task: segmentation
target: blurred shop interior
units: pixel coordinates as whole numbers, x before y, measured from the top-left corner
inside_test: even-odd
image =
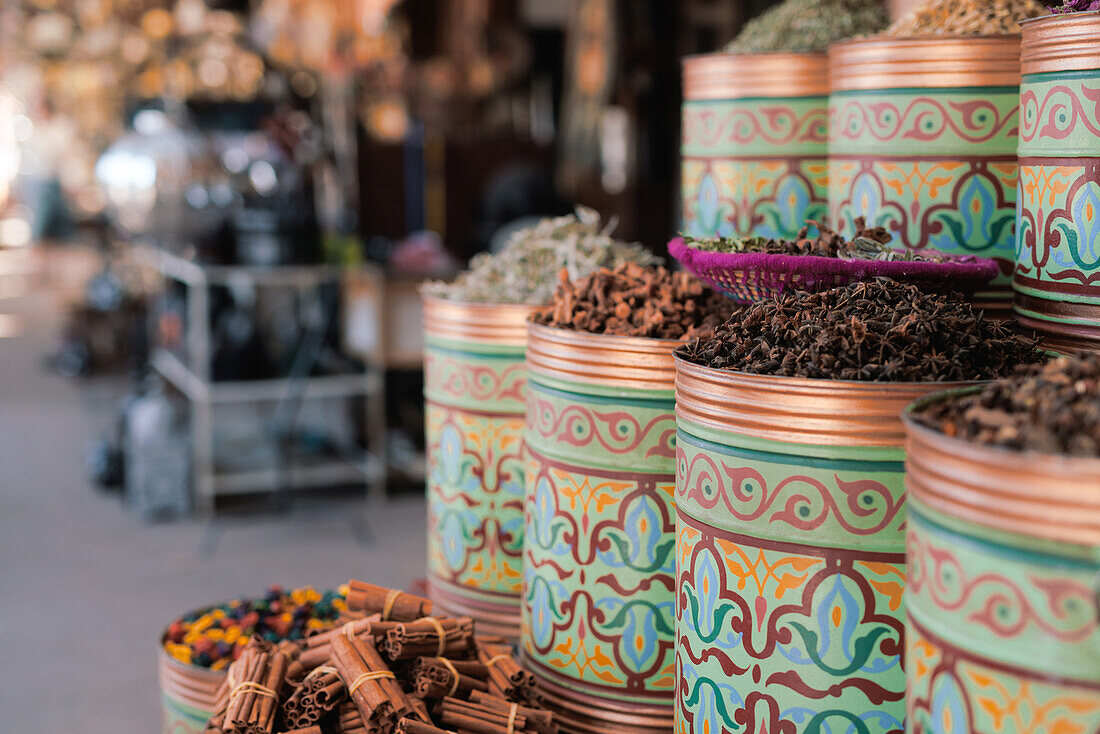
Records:
[[[121,496],[129,510],[150,521],[210,512],[224,503],[267,502],[266,495],[323,487],[360,488],[378,494],[423,487],[420,280],[447,277],[476,253],[497,248],[515,229],[583,203],[618,221],[616,234],[658,248],[677,228],[680,58],[717,48],[766,2],[576,0],[22,0],[0,10],[0,257],[12,265],[3,282],[44,264],[65,276],[42,281],[59,298],[44,368],[86,387],[105,380],[119,393],[78,458],[90,483]],[[0,301],[0,328],[10,340],[33,321]]]

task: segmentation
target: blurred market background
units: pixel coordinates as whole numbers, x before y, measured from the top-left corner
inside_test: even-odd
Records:
[[[397,586],[424,575],[423,432],[419,282],[449,276],[479,252],[495,249],[517,228],[583,203],[618,221],[616,235],[660,250],[678,228],[680,61],[687,54],[716,50],[770,2],[755,0],[7,0],[0,8],[0,487],[4,524],[1,533],[0,655],[35,665],[6,667],[0,682],[5,731],[155,731],[161,709],[151,665],[156,634],[181,610],[248,591],[258,578],[286,585],[334,586],[368,566],[375,582]]]

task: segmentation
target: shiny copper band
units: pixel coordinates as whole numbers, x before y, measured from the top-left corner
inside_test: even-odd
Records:
[[[449,587],[456,586],[444,580],[436,579],[429,576],[427,580],[428,595],[435,605],[437,611],[451,617],[474,617],[477,621],[477,629],[479,633],[501,635],[513,640],[519,639],[521,621],[518,595],[496,594],[502,602],[496,604],[488,600],[476,600],[452,591]],[[483,591],[478,590],[478,594],[487,594]]]
[[[937,512],[984,526],[1031,537],[1100,547],[1100,459],[1094,459],[1021,452],[963,441],[915,424],[907,414],[904,420],[908,432],[906,485],[913,496]]]
[[[902,410],[915,399],[943,390],[962,386],[958,383],[879,383],[753,375],[699,366],[676,358],[676,417],[713,429],[771,440],[816,445],[898,447],[904,446],[905,434],[900,417]]]
[[[602,335],[544,326],[529,324],[526,358],[528,375],[539,375],[589,384],[630,389],[673,391],[675,383],[675,376],[672,353],[683,342],[672,340]]]
[[[1021,72],[1025,74],[1100,69],[1100,10],[1053,15],[1022,21]]]
[[[828,59],[825,53],[780,53],[741,55],[720,53],[686,57],[683,62],[683,97],[685,101],[755,97],[789,97],[824,96],[828,94]]]
[[[213,711],[215,707],[217,690],[226,677],[226,673],[186,664],[173,658],[161,647],[158,656],[158,670],[160,687],[163,694],[170,699],[203,711]]]
[[[667,734],[672,731],[674,718],[673,693],[668,691],[668,704],[639,704],[628,702],[615,702],[582,693],[554,683],[541,674],[540,665],[528,659],[521,659],[522,664],[537,677],[540,691],[565,731],[587,734]]]
[[[526,342],[526,320],[536,307],[524,304],[498,304],[458,302],[423,294],[423,322],[426,335],[462,341],[471,341],[502,346],[524,346]]]
[[[901,38],[859,39],[836,44],[829,49],[831,92],[898,88],[938,88],[1004,86],[1018,86],[1020,82],[1020,36],[977,36],[972,37]]]

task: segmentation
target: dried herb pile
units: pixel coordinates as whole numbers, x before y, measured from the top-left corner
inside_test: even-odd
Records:
[[[761,237],[721,238],[685,238],[686,245],[699,250],[723,253],[755,253],[826,257],[850,260],[854,259],[888,261],[910,261],[941,262],[946,259],[942,254],[934,251],[920,252],[889,247],[892,237],[884,227],[868,227],[863,217],[855,219],[856,234],[850,241],[822,223],[812,220],[802,228],[795,239],[773,239]],[[810,226],[817,227],[818,235],[809,237]]]
[[[1100,10],[1100,0],[1068,0],[1060,6],[1049,6],[1051,13],[1058,14]]]
[[[639,244],[616,240],[610,236],[615,224],[603,225],[598,212],[579,206],[574,215],[546,219],[534,226],[515,233],[498,253],[480,253],[471,259],[469,269],[461,274],[452,282],[426,282],[423,287],[424,293],[456,301],[542,305],[549,302],[553,295],[559,270],[565,268],[572,279],[582,278],[602,267],[613,267],[624,262],[636,262],[643,265],[658,264],[662,261]]]
[[[1020,33],[1019,21],[1048,14],[1047,8],[1037,0],[931,0],[901,17],[882,33],[886,37],[911,37],[977,35],[999,35]]]
[[[986,319],[958,294],[930,294],[912,285],[881,279],[871,282],[856,283],[818,293],[793,292],[772,300],[753,303],[716,330],[712,339],[692,342],[676,351],[682,358],[700,365],[746,373],[860,381],[907,382],[959,381],[993,379],[1010,373],[1017,365],[1042,360],[1036,341],[1021,334],[1013,325]]]
[[[687,273],[670,271],[663,267],[644,267],[627,262],[612,269],[602,269],[578,281],[571,281],[563,270],[552,303],[534,314],[533,320],[540,324],[586,332],[612,335],[668,339],[695,338],[709,334],[738,308],[733,302],[708,288]]]
[[[786,0],[744,24],[742,31],[723,49],[728,53],[807,52],[824,52],[830,44],[857,36],[877,33],[888,25],[887,11],[881,0]]]
[[[918,422],[949,435],[985,444],[997,445],[1015,449],[1100,458],[1100,355],[1060,356],[1044,365],[1029,365],[1019,368],[1013,376],[993,382],[980,392],[935,402],[913,416]]]

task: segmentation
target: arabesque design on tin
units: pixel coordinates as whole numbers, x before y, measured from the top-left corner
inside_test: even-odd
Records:
[[[849,142],[862,147],[869,140],[897,144],[914,142],[925,143],[940,143],[949,141],[971,146],[1000,140],[1003,144],[994,153],[1002,153],[1004,148],[1015,144],[1018,119],[1016,105],[975,98],[943,101],[930,97],[905,97],[901,103],[895,103],[893,95],[876,96],[871,92],[853,96],[837,95],[830,111],[836,147],[847,152]]]
[[[638,419],[636,411],[621,409],[599,410],[574,402],[563,402],[542,398],[533,389],[528,395],[527,426],[543,438],[574,448],[598,447],[613,454],[624,455],[644,448],[644,459],[674,458],[675,454],[674,442],[675,434],[674,420],[667,414],[656,415],[643,422]]]
[[[906,660],[911,670],[907,712],[909,730],[915,734],[937,734],[941,732],[965,732],[969,734],[999,734],[1003,732],[1030,732],[1037,734],[1085,733],[1100,730],[1100,688],[1077,688],[1039,677],[1031,677],[1024,671],[1005,670],[1001,665],[992,665],[938,638],[910,619],[907,631],[908,646]]]
[[[679,513],[677,550],[679,558],[677,674],[678,686],[677,732],[823,732],[827,731],[896,732],[903,729],[904,685],[900,659],[905,636],[899,614],[905,578],[904,555],[862,561],[855,553],[771,543],[719,531]]]
[[[897,732],[903,728],[904,696],[902,598],[906,578],[902,538],[906,515],[900,463],[890,458],[868,463],[857,458],[806,459],[798,445],[766,442],[767,449],[717,445],[695,437],[681,421],[678,439],[677,482],[678,593],[677,600],[677,732],[879,732]]]
[[[553,461],[529,447],[527,472],[529,492],[523,617],[525,658],[536,663],[536,670],[559,683],[583,682],[592,694],[615,701],[670,702],[673,686],[674,569],[672,499],[675,484],[671,475],[614,471]]]
[[[429,346],[425,355],[426,426],[428,505],[428,562],[430,583],[457,587],[463,595],[490,605],[517,606],[522,582],[523,506],[524,487],[522,458],[523,414],[526,386],[522,353],[505,357],[454,353]]]
[[[826,179],[827,111],[823,97],[789,99],[688,101],[684,104],[682,157],[683,233],[694,236],[737,236],[794,237],[807,219],[820,219],[826,212],[827,183]]]

